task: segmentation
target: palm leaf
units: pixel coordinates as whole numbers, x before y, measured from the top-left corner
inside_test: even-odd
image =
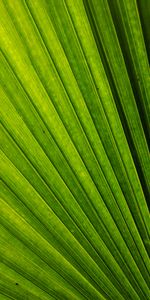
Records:
[[[149,299],[150,276],[149,248],[150,223],[148,210],[150,190],[149,180],[150,176],[149,135],[150,131],[149,112],[150,80],[148,58],[149,52],[148,39],[146,1],[124,0],[109,1],[103,0],[34,0],[0,0],[0,55],[1,141],[0,225],[0,299],[69,299]]]

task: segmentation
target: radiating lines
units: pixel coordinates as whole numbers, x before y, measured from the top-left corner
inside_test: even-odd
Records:
[[[0,72],[1,124],[0,131],[1,149],[0,156],[1,160],[0,205],[1,216],[0,221],[0,258],[1,262],[0,281],[0,298],[5,299],[23,299],[24,295],[30,300],[65,299],[71,300],[82,299],[127,299],[148,299],[150,282],[149,277],[150,266],[147,250],[149,246],[149,214],[137,168],[141,164],[145,178],[145,185],[148,189],[149,154],[147,149],[145,133],[142,129],[130,82],[130,75],[123,60],[124,50],[116,34],[114,24],[111,18],[108,3],[99,0],[91,0],[87,14],[85,1],[79,0],[66,0],[34,1],[6,0],[0,2]],[[110,73],[128,124],[128,129],[139,157],[135,165],[133,154],[128,144],[128,137],[123,129],[125,124],[116,105],[110,82]],[[130,38],[130,30],[135,32],[138,20],[134,29],[133,19],[136,17],[129,10],[128,0],[126,5],[123,0],[119,8],[123,11],[125,4],[129,18],[125,23],[126,37],[128,41],[136,42],[137,34]],[[94,27],[90,26],[90,17],[91,13],[107,61],[107,68],[97,47]],[[142,66],[134,59],[134,67],[140,70],[143,79]],[[102,17],[99,24],[97,5]],[[131,107],[126,105],[131,94]],[[112,52],[108,51],[110,41]],[[119,60],[120,66],[116,65]]]

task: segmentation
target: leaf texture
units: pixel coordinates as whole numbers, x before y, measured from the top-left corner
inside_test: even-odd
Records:
[[[0,83],[1,115],[0,136],[1,141],[0,158],[1,162],[0,205],[0,299],[27,299],[31,300],[66,299],[70,300],[83,299],[138,300],[149,299],[150,277],[150,263],[149,259],[150,247],[150,228],[149,209],[150,189],[149,120],[150,79],[148,57],[148,11],[146,14],[146,1],[138,0],[112,0],[49,0],[0,0]]]

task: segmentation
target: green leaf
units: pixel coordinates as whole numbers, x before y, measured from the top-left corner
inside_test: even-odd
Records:
[[[138,0],[138,7],[135,1],[74,0],[34,0],[36,1],[2,0],[0,4],[0,94],[1,104],[0,115],[1,119],[0,134],[1,147],[0,152],[1,169],[0,198],[0,299],[69,299],[138,299],[148,299],[150,283],[149,239],[150,231],[150,223],[148,205],[149,198],[150,158],[148,146],[149,124],[149,68],[147,54],[146,29],[142,29],[141,24],[146,27],[148,21],[142,19],[144,7]]]

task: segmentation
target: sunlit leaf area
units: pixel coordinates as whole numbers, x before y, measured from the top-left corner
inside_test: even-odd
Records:
[[[149,214],[150,200],[150,156],[149,152],[150,140],[150,4],[150,0],[0,0],[0,148],[0,300],[132,300],[150,300],[150,218]]]

